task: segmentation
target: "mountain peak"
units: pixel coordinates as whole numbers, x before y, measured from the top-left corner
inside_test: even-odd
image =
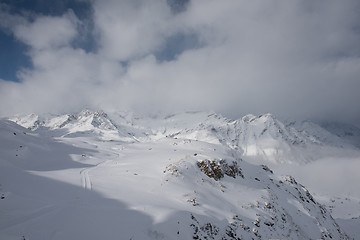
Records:
[[[254,114],[249,114],[241,118],[242,121],[245,122],[249,123],[255,121],[259,121],[259,120],[263,122],[270,121],[274,121],[276,120],[275,116],[270,113],[265,113],[267,114],[262,114],[258,116],[252,115]]]
[[[166,115],[157,114],[156,116],[134,116],[130,113],[122,114],[108,114],[101,110],[94,111],[86,109],[78,113],[57,116],[49,115],[44,117],[33,114],[22,117],[18,117],[11,119],[25,127],[35,130],[41,126],[52,129],[62,129],[58,134],[71,134],[89,132],[93,132],[100,136],[109,136],[105,139],[116,138],[120,135],[125,141],[160,139],[164,137],[172,137],[221,144],[236,149],[247,157],[253,157],[274,162],[296,162],[301,163],[317,159],[320,155],[313,156],[309,149],[316,149],[316,153],[324,156],[330,156],[345,149],[355,149],[344,137],[355,139],[348,132],[353,129],[348,127],[342,137],[338,129],[335,135],[319,125],[308,121],[296,122],[287,125],[283,123],[270,113],[257,116],[249,114],[236,121],[230,120],[214,112],[189,112]]]
[[[98,111],[93,110],[85,109],[80,112],[81,113],[75,114],[80,117],[80,116],[84,116],[86,117],[90,116],[99,117],[108,117],[106,113],[102,110],[96,110]]]
[[[257,117],[256,116],[252,114],[247,114],[249,115],[245,115],[245,116],[241,118],[242,121],[248,123],[254,121]]]
[[[276,120],[275,116],[270,113],[266,113],[266,114],[259,115],[258,119],[259,117],[259,119],[270,120]]]
[[[274,147],[284,152],[288,146],[280,144],[283,135],[275,135],[270,128],[258,136],[256,122],[229,122],[221,116],[204,114],[179,115],[169,118],[151,118],[139,119],[132,122],[116,122],[117,129],[106,129],[107,124],[112,124],[113,118],[102,112],[83,111],[78,114],[45,117],[44,124],[33,133],[15,124],[0,123],[0,173],[1,179],[0,192],[4,215],[9,216],[10,222],[0,221],[0,238],[20,239],[23,233],[27,238],[48,239],[54,237],[58,239],[112,239],[120,237],[127,239],[230,239],[268,239],[272,238],[293,239],[347,239],[345,235],[326,209],[316,201],[307,189],[292,178],[279,176],[267,166],[254,164],[244,153],[231,146],[236,145],[250,153],[255,153],[254,146],[258,147],[257,154],[273,154]],[[132,140],[125,143],[123,133],[130,133]],[[40,233],[36,230],[38,226],[49,226]],[[61,229],[61,235],[56,235],[56,229]],[[259,121],[261,130],[264,124]]]

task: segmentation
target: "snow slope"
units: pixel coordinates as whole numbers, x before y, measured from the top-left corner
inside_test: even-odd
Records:
[[[358,127],[348,124],[332,122],[321,122],[323,123],[319,123],[323,128],[341,138],[346,140],[349,143],[359,148],[360,148],[360,130]]]
[[[354,126],[346,125],[344,130],[341,130],[340,125],[328,125],[326,129],[319,123],[308,121],[303,121],[283,123],[270,114],[264,114],[259,116],[249,115],[237,120],[230,120],[212,112],[188,112],[169,115],[143,116],[137,116],[132,113],[116,113],[92,112],[87,109],[77,114],[70,114],[59,116],[48,115],[40,117],[33,114],[28,116],[18,116],[10,119],[20,125],[30,129],[50,129],[59,136],[78,134],[95,134],[101,138],[108,135],[112,139],[116,139],[128,142],[137,141],[150,141],[159,139],[164,137],[183,138],[217,144],[222,144],[241,152],[244,157],[259,159],[274,163],[307,163],[321,158],[348,155],[357,157],[359,148],[356,139],[360,130]],[[351,142],[349,136],[354,138]],[[329,131],[329,126],[333,126]]]
[[[249,160],[257,158],[269,160],[273,163],[284,162],[282,158],[291,154],[298,157],[290,160],[304,161],[302,150],[310,146],[322,147],[326,144],[282,123],[269,114],[257,117],[248,116],[236,121],[226,119],[214,113],[193,112],[167,116],[139,117],[129,113],[109,113],[84,111],[79,114],[17,117],[7,120],[0,120],[0,184],[1,198],[0,239],[104,239],[284,239],[350,239],[332,217],[329,210],[319,203],[305,187],[289,176],[280,176],[264,165],[258,165]],[[353,147],[346,145],[353,152]]]
[[[331,133],[317,124],[309,121],[298,122],[294,122],[286,124],[280,121],[270,114],[266,114],[258,116],[249,115],[237,120],[229,120],[215,113],[199,112],[186,112],[188,113],[175,114],[167,116],[157,116],[152,118],[136,117],[128,118],[128,122],[131,126],[135,126],[145,132],[147,136],[153,139],[164,137],[184,138],[193,140],[209,142],[216,144],[221,144],[234,149],[242,153],[245,158],[249,158],[255,161],[259,160],[275,163],[307,163],[321,158],[347,155],[352,156],[358,156],[359,153],[358,148],[345,139]],[[120,119],[114,113],[111,119]],[[132,134],[141,138],[137,131]]]

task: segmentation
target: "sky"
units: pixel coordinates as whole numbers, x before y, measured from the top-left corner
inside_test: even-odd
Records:
[[[292,0],[288,1],[276,0],[55,0],[0,0],[0,115],[7,116],[18,113],[57,113],[74,112],[87,108],[107,111],[128,110],[143,112],[166,112],[192,110],[213,110],[230,118],[237,118],[250,113],[254,114],[271,113],[277,116],[289,118],[340,120],[360,124],[360,0]]]

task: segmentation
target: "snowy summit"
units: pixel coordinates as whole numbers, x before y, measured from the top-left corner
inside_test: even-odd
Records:
[[[109,113],[85,110],[77,114],[17,116],[0,120],[0,190],[1,198],[0,239],[225,239],[352,239],[354,233],[348,226],[356,222],[356,217],[351,222],[335,221],[332,215],[334,210],[327,205],[324,196],[311,191],[292,176],[279,174],[283,166],[295,166],[299,168],[313,164],[324,158],[344,154],[349,157],[359,156],[359,149],[346,138],[332,133],[320,125],[309,121],[283,123],[271,114],[257,116],[249,115],[237,120],[230,120],[214,113],[200,112],[189,112],[178,114],[141,117],[131,113]],[[351,205],[360,201],[353,196]]]

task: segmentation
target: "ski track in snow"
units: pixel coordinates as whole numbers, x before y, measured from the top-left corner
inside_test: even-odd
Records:
[[[281,161],[270,161],[266,155],[281,157],[282,149],[289,150],[284,156],[295,156],[299,162],[304,163],[302,154],[323,150],[299,132],[289,130],[269,115],[231,122],[212,115],[191,114],[166,118],[157,127],[156,120],[142,119],[126,124],[120,119],[118,125],[125,124],[119,133],[115,131],[116,127],[107,119],[107,115],[86,112],[56,127],[58,123],[45,126],[54,128],[40,129],[42,134],[49,134],[57,128],[72,133],[59,136],[58,141],[69,146],[70,158],[78,164],[74,167],[65,165],[52,177],[57,181],[65,180],[76,187],[70,196],[64,191],[66,200],[62,201],[62,197],[48,200],[46,189],[36,189],[30,190],[45,195],[43,200],[37,194],[28,198],[38,203],[32,208],[30,203],[22,202],[27,193],[26,189],[16,182],[20,194],[14,194],[4,200],[8,208],[0,209],[0,213],[12,217],[7,221],[1,220],[0,239],[8,234],[19,236],[23,230],[27,239],[45,235],[38,233],[36,221],[53,224],[50,228],[39,229],[48,233],[46,239],[64,239],[64,234],[71,233],[71,227],[75,227],[80,234],[91,233],[89,238],[79,239],[100,239],[95,235],[99,232],[108,233],[114,232],[114,227],[109,230],[108,225],[124,219],[124,223],[134,220],[134,228],[120,229],[121,236],[144,232],[145,236],[135,239],[187,239],[206,236],[210,239],[220,239],[225,230],[243,234],[243,239],[262,237],[292,236],[298,239],[305,236],[317,238],[329,231],[335,236],[337,232],[346,239],[325,212],[304,192],[298,190],[299,186],[291,179],[285,184],[277,178]],[[224,159],[230,164],[235,161],[245,176],[231,178],[226,176],[221,180],[215,180],[196,167],[197,161],[205,159],[212,161]],[[16,127],[6,129],[6,135],[0,135],[10,150],[14,146],[21,148],[29,143],[29,133],[22,135],[14,133],[25,131]],[[0,162],[10,155],[14,164],[23,165],[24,161],[10,151],[4,154],[0,151]],[[268,164],[275,174],[267,177],[269,170],[248,163],[254,160]],[[160,224],[148,223],[139,223],[137,217],[143,219],[142,212],[147,216],[152,216]],[[43,157],[46,153],[36,148],[41,140],[31,139],[34,143],[29,149]],[[239,221],[230,225],[235,228],[229,230],[227,223],[216,220],[213,215],[218,215],[225,219]],[[305,222],[307,214],[314,218],[321,217],[317,227]],[[68,210],[63,216],[65,224],[58,227],[59,213]],[[67,225],[69,217],[79,217],[79,223]],[[194,121],[197,115],[203,124],[188,124],[188,120]],[[23,204],[24,212],[17,212],[16,208],[19,202]],[[245,159],[238,159],[233,146],[239,147],[239,154]],[[330,161],[319,162],[317,169],[322,169]],[[176,211],[189,213],[184,215],[176,213],[176,217],[166,215]],[[212,169],[210,164],[207,168],[216,173],[219,168]],[[354,221],[343,221],[345,227]],[[259,231],[259,236],[250,231],[254,224],[253,231]],[[241,218],[234,218],[233,213],[238,213]],[[52,168],[44,176],[53,174]],[[191,223],[195,229],[185,228]],[[215,231],[205,232],[209,226]],[[289,198],[289,204],[280,205]],[[324,202],[335,206],[329,199]],[[304,150],[301,144],[311,147]],[[64,189],[73,189],[65,184]],[[102,195],[116,200],[110,201]],[[284,174],[290,171],[284,167]],[[267,197],[264,191],[274,197]],[[99,227],[93,224],[99,220]],[[177,225],[177,233],[172,228]],[[102,220],[101,213],[107,216]],[[336,198],[337,203],[344,200]],[[314,162],[308,168],[316,166]],[[336,167],[328,168],[328,172]],[[45,177],[37,180],[45,181]],[[266,187],[270,190],[261,190]],[[125,210],[121,210],[123,204]],[[276,233],[272,235],[274,228]]]
[[[80,171],[81,181],[81,185],[84,189],[88,190],[92,190],[92,185],[91,180],[89,175],[89,171],[93,168],[85,168]]]
[[[101,162],[92,167],[84,168],[80,171],[81,185],[85,190],[92,190],[92,183],[90,175],[89,176],[90,171],[92,171],[102,166],[108,165],[109,162],[116,162],[112,160],[105,160]]]

